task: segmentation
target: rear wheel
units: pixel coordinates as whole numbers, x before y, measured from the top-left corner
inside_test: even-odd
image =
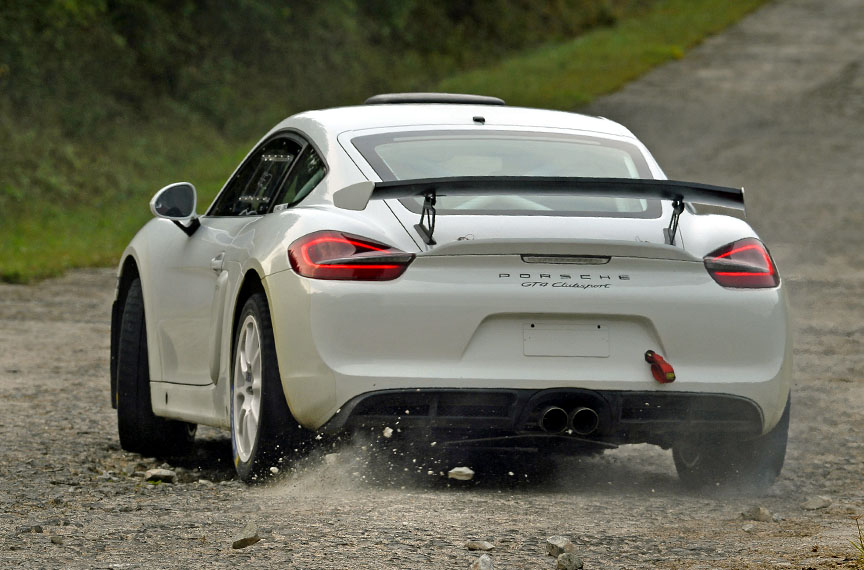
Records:
[[[123,310],[118,345],[117,380],[117,411],[119,439],[123,449],[144,455],[161,456],[183,455],[189,452],[194,441],[196,424],[166,419],[153,414],[150,396],[148,355],[143,297],[140,280],[135,278],[127,293]]]
[[[779,423],[766,434],[751,440],[739,441],[728,438],[721,440],[713,440],[705,439],[683,442],[673,447],[673,457],[679,477],[684,485],[690,488],[697,489],[724,485],[730,483],[764,488],[773,484],[781,472],[785,457],[788,435],[790,412],[790,403],[788,399],[785,409]]]
[[[269,309],[263,293],[255,293],[244,303],[235,337],[235,347],[230,399],[231,436],[234,462],[237,472],[241,479],[247,482],[263,479],[271,475],[271,467],[278,467],[281,459],[294,453],[304,442],[304,433],[290,412],[284,394],[278,369]]]

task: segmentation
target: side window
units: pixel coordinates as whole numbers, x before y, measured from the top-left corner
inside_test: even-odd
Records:
[[[303,153],[297,163],[291,171],[284,185],[279,192],[274,202],[275,206],[280,210],[297,204],[310,193],[325,175],[326,169],[322,160],[311,145],[307,145]]]
[[[283,137],[268,141],[256,150],[234,175],[212,206],[209,216],[227,216],[258,215],[266,213],[269,209],[276,191],[282,184],[292,164],[300,152],[301,147],[294,139]]]

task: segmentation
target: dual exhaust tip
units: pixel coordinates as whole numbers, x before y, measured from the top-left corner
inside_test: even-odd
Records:
[[[539,425],[544,432],[552,434],[559,434],[571,429],[577,435],[586,436],[596,431],[599,426],[599,415],[594,409],[586,407],[577,407],[568,413],[565,409],[557,406],[548,406],[541,411]]]

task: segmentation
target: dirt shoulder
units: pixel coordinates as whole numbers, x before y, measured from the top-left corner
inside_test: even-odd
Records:
[[[228,443],[223,433],[204,429],[194,456],[166,465],[178,473],[175,484],[146,485],[141,474],[163,462],[119,450],[115,418],[108,399],[108,333],[113,271],[79,271],[31,287],[0,285],[0,563],[10,568],[168,568],[252,566],[314,568],[467,568],[479,555],[463,547],[468,539],[489,540],[496,568],[555,568],[543,545],[549,535],[571,537],[588,568],[854,568],[851,515],[864,513],[864,262],[860,249],[864,238],[864,96],[864,6],[856,0],[789,0],[774,2],[720,36],[710,39],[686,58],[657,70],[587,110],[623,122],[647,142],[672,178],[746,186],[750,219],[772,248],[791,293],[795,324],[795,382],[789,453],[781,480],[767,493],[695,495],[680,489],[669,452],[646,446],[624,448],[596,458],[562,462],[554,479],[544,483],[517,482],[522,472],[467,484],[409,478],[390,483],[370,482],[362,449],[305,462],[300,472],[270,486],[249,488],[234,480]],[[231,549],[232,540],[247,522],[255,522],[262,540],[246,549]],[[769,522],[743,520],[740,513],[757,505],[774,515]],[[801,503],[821,498],[824,506],[806,510]]]

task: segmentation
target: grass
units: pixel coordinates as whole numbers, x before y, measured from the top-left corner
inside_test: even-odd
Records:
[[[203,211],[254,140],[240,144],[230,143],[212,128],[200,122],[183,128],[154,125],[149,128],[131,129],[134,138],[118,136],[104,149],[91,150],[100,157],[99,168],[92,176],[101,176],[108,188],[119,188],[112,196],[81,197],[69,207],[24,200],[10,212],[0,212],[0,281],[22,283],[57,275],[70,268],[114,265],[134,233],[150,218],[148,201],[158,188],[173,181],[188,180],[199,188],[199,212]],[[569,42],[541,47],[501,61],[496,65],[447,78],[432,88],[443,91],[484,93],[504,97],[510,104],[571,110],[617,88],[663,62],[678,58],[708,35],[716,33],[769,0],[662,0],[639,16],[620,20],[615,26],[591,31]],[[83,180],[92,175],[85,161],[81,167]],[[76,153],[69,151],[70,161]]]
[[[509,104],[567,110],[586,104],[598,96],[612,92],[658,65],[684,56],[687,51],[708,36],[722,30],[763,4],[766,0],[662,0],[644,15],[623,20],[613,27],[595,30],[565,43],[545,46],[500,62],[496,65],[447,78],[438,84],[438,89],[443,91],[493,94],[505,99]]]
[[[857,539],[850,541],[853,546],[857,551],[858,555],[857,562],[860,567],[864,568],[864,532],[861,527],[860,520],[864,515],[857,515],[859,516],[852,517],[856,524],[858,535]]]
[[[83,203],[72,208],[43,203],[38,210],[25,208],[13,216],[7,216],[0,230],[0,281],[15,283],[26,283],[39,279],[56,276],[71,268],[112,266],[118,262],[120,255],[134,235],[152,216],[149,209],[149,198],[162,186],[171,182],[185,180],[194,182],[198,190],[200,214],[212,200],[224,182],[255,141],[250,141],[232,148],[207,146],[206,151],[179,161],[172,174],[165,175],[158,171],[141,173],[111,199],[102,199],[96,203]]]

